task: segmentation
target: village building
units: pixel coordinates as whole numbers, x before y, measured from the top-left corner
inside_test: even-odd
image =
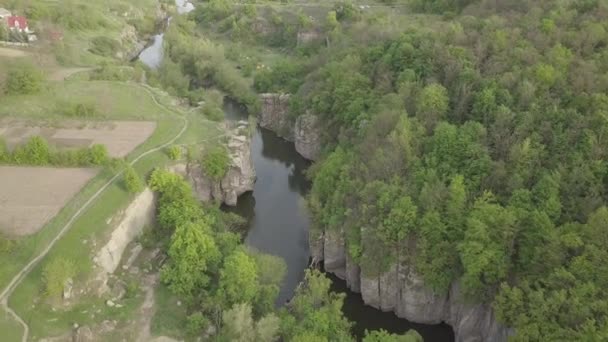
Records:
[[[29,33],[30,32],[29,30],[28,23],[26,18],[22,16],[10,16],[6,19],[8,20],[8,25],[9,29],[13,31]]]

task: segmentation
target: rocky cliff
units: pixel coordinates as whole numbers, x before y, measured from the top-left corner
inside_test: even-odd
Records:
[[[289,119],[288,113],[290,94],[285,94],[265,93],[267,94],[260,94],[261,110],[258,116],[258,122],[261,127],[271,130],[281,137],[289,141],[294,141],[294,134],[293,125]]]
[[[305,158],[311,160],[317,160],[321,151],[320,138],[318,126],[318,120],[316,116],[309,114],[305,114],[298,117],[296,120],[294,132],[295,147],[297,152]]]
[[[120,214],[117,217],[119,221],[110,238],[106,244],[101,248],[93,260],[107,273],[110,274],[114,272],[120,263],[123,254],[128,244],[141,234],[145,226],[153,223],[155,216],[155,201],[153,192],[148,187],[142,192],[136,196],[129,206]]]
[[[341,234],[337,232],[327,232],[319,236],[311,233],[311,252],[314,263],[323,261],[325,270],[333,273],[346,281],[350,289],[361,293],[363,299],[366,304],[384,311],[393,311],[397,316],[416,323],[434,324],[445,322],[453,327],[457,342],[476,342],[489,341],[498,342],[507,341],[510,330],[496,321],[493,311],[488,304],[475,304],[465,301],[457,282],[453,283],[448,293],[444,295],[438,295],[426,287],[421,279],[415,272],[413,268],[407,265],[394,265],[386,272],[378,276],[366,276],[356,264],[348,257]]]
[[[311,160],[316,160],[319,156],[321,150],[321,146],[319,132],[317,126],[318,121],[316,116],[309,114],[302,115],[296,119],[295,124],[289,117],[289,94],[276,94],[269,93],[259,95],[262,107],[258,117],[258,121],[261,127],[271,130],[284,139],[294,142],[297,152],[305,158]]]
[[[230,161],[230,165],[224,177],[218,181],[206,176],[203,171],[199,161],[195,160],[187,163],[178,164],[172,167],[172,171],[182,175],[191,182],[196,195],[199,200],[204,201],[216,200],[234,207],[237,203],[238,196],[248,191],[252,191],[256,177],[253,161],[251,154],[251,139],[248,133],[247,122],[242,121],[237,123],[237,127],[233,129],[228,133],[229,139],[228,145]]]

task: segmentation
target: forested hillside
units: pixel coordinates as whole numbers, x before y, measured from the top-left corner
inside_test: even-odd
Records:
[[[435,293],[445,293],[453,282],[459,281],[470,301],[491,303],[501,323],[513,328],[513,340],[608,340],[608,211],[606,207],[608,175],[608,59],[608,2],[601,0],[569,1],[417,1],[412,2],[384,1],[389,7],[361,7],[345,2],[330,5],[318,16],[307,7],[236,5],[228,1],[209,1],[192,16],[215,39],[231,39],[235,53],[226,54],[245,71],[251,71],[257,92],[291,92],[291,119],[308,112],[321,119],[324,156],[311,173],[314,183],[309,200],[318,231],[341,231],[346,236],[348,253],[368,275],[382,273],[395,263],[411,264]],[[301,40],[301,32],[313,32],[318,39]],[[264,45],[267,51],[243,48]]]

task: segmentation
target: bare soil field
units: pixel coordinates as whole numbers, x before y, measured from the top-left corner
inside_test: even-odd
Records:
[[[156,127],[156,122],[136,121],[129,121],[81,122],[63,122],[57,126],[11,120],[2,120],[0,124],[0,135],[11,149],[18,145],[26,142],[30,137],[38,135],[43,137],[51,144],[59,148],[77,148],[88,147],[94,144],[101,144],[106,146],[110,156],[120,158],[125,156],[148,138],[154,131]]]
[[[0,47],[0,57],[8,57],[13,58],[20,57],[24,57],[28,55],[28,53],[22,50],[10,48],[6,48]]]
[[[76,168],[17,167],[9,166],[0,166],[0,231],[11,236],[22,236],[32,234],[41,229],[50,219],[56,215],[59,211],[89,180],[97,174],[98,170],[94,169]]]

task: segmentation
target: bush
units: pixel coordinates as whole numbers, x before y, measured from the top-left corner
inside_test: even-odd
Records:
[[[209,324],[208,320],[205,318],[201,312],[195,312],[187,317],[187,325],[186,327],[188,335],[193,336],[198,336],[206,329]]]
[[[15,149],[12,160],[17,164],[26,165],[34,165],[39,166],[48,165],[51,160],[51,153],[50,148],[46,140],[39,136],[33,136],[26,144]]]
[[[224,113],[222,108],[223,102],[223,94],[216,90],[212,90],[205,93],[204,102],[205,102],[201,108],[201,112],[210,120],[215,121],[221,121],[224,117]]]
[[[87,152],[87,158],[86,162],[90,164],[99,166],[104,165],[108,163],[110,159],[107,149],[104,145],[99,144],[95,144],[86,150]]]
[[[6,92],[9,94],[32,94],[40,92],[42,90],[44,83],[44,75],[38,68],[31,64],[25,63],[11,66],[7,76],[6,87]]]
[[[144,182],[131,165],[129,165],[125,170],[123,176],[124,185],[126,190],[130,193],[134,194],[143,191],[144,187]]]
[[[182,151],[180,147],[175,145],[170,147],[167,150],[167,154],[170,159],[175,161],[181,159],[182,155]]]
[[[4,142],[0,139],[0,163],[13,163],[19,165],[25,165],[44,166],[48,165],[61,166],[99,166],[106,165],[111,159],[108,154],[106,147],[98,144],[94,145],[89,148],[85,148],[72,150],[58,151],[51,148],[46,140],[39,136],[33,136],[25,145],[17,147],[13,152],[9,152]]]
[[[68,117],[73,118],[78,118],[87,119],[99,117],[100,115],[99,111],[94,103],[72,103],[60,101],[57,105],[57,112]]]
[[[229,167],[230,159],[228,153],[226,149],[222,147],[219,147],[212,149],[205,154],[202,159],[201,164],[204,174],[210,177],[215,180],[218,180],[225,176],[227,172]]]
[[[45,285],[45,293],[50,297],[55,297],[61,295],[64,287],[67,281],[75,276],[76,272],[75,263],[71,260],[66,259],[62,257],[57,257],[52,260],[44,267],[42,275]]]
[[[106,57],[111,57],[115,56],[118,51],[121,47],[121,43],[116,40],[105,36],[99,36],[92,39],[91,44],[92,45],[89,51],[95,54]]]

